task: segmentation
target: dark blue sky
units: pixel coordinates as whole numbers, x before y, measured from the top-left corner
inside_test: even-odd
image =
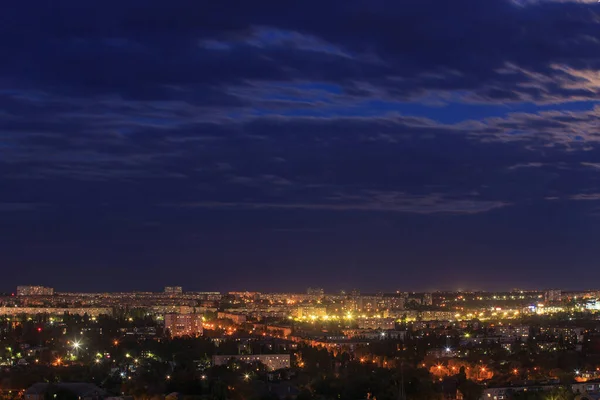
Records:
[[[534,287],[596,288],[600,275],[600,5],[595,1],[521,0],[282,1],[112,0],[89,2],[70,0],[11,2],[0,16],[0,263],[4,272],[1,289],[12,290],[16,284],[47,284],[62,290],[157,290],[167,284],[179,284],[190,290],[303,290],[309,285],[328,289],[401,290]]]

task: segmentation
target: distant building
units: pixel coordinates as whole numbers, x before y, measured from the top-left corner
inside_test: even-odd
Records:
[[[394,318],[362,318],[357,320],[359,330],[360,329],[376,329],[391,330],[395,329],[395,322]]]
[[[500,325],[495,328],[496,334],[504,338],[512,338],[516,340],[519,339],[525,339],[529,336],[530,332],[530,327],[527,325]]]
[[[180,314],[170,313],[164,315],[165,329],[170,331],[171,336],[175,337],[178,336],[198,336],[203,334],[203,323],[201,314]]]
[[[307,289],[307,293],[308,295],[317,296],[323,296],[325,293],[323,288],[315,288],[310,287]]]
[[[31,315],[43,314],[56,315],[62,315],[66,314],[75,315],[84,315],[86,314],[91,317],[96,317],[100,315],[113,315],[113,309],[108,307],[33,307],[22,307],[0,306],[0,315],[16,315],[20,314]]]
[[[390,310],[403,310],[405,305],[405,297],[400,295],[394,294],[396,295],[385,295],[382,300],[382,306],[387,309]]]
[[[259,362],[265,365],[270,370],[275,370],[287,368],[291,367],[290,354],[263,354],[261,355],[216,355],[212,358],[214,366],[226,365],[232,359],[241,361],[247,363]]]
[[[433,303],[432,293],[424,293],[423,296],[422,304],[426,306],[430,306],[434,304]]]
[[[40,286],[17,286],[17,296],[52,296],[54,293],[54,289],[50,287]]]
[[[246,322],[247,320],[247,316],[243,314],[238,313],[226,312],[218,312],[217,317],[219,319],[228,319],[235,323],[236,324],[242,324]]]
[[[174,295],[180,295],[184,292],[183,291],[181,286],[168,286],[164,288],[164,292],[165,294]]]
[[[419,314],[420,319],[423,321],[449,321],[455,319],[455,313],[450,311],[424,311]]]
[[[361,296],[356,299],[357,301],[358,308],[362,311],[366,313],[378,312],[386,308],[385,303],[383,296]]]
[[[562,299],[562,291],[558,289],[553,289],[545,291],[544,296],[545,302],[549,302],[553,303],[556,302],[560,302]]]
[[[325,306],[302,305],[297,307],[295,314],[296,318],[316,318],[323,317],[328,314]]]

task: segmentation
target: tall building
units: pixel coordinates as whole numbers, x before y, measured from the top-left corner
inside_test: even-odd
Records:
[[[164,292],[165,294],[174,295],[180,295],[184,292],[183,291],[181,286],[168,286],[164,288]]]
[[[172,337],[181,336],[200,336],[203,332],[203,327],[202,314],[182,314],[170,313],[164,315],[165,330],[169,330]]]
[[[17,286],[17,296],[52,296],[54,293],[54,289],[50,287],[38,286]]]

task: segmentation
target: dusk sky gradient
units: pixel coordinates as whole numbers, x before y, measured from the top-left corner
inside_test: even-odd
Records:
[[[436,289],[597,288],[600,274],[600,5],[597,1],[507,0],[294,1],[110,0],[91,2],[68,0],[10,1],[0,15],[0,262],[4,273],[0,290],[13,291],[17,284],[45,284],[62,291],[160,290],[164,285],[181,285],[187,290],[304,291],[307,286],[364,291],[427,290]]]

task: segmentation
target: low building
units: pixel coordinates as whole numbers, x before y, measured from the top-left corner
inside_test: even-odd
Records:
[[[226,365],[231,360],[238,360],[247,363],[259,362],[265,365],[270,370],[274,370],[290,368],[291,364],[291,359],[289,354],[262,354],[258,355],[215,355],[212,359],[214,366]]]

